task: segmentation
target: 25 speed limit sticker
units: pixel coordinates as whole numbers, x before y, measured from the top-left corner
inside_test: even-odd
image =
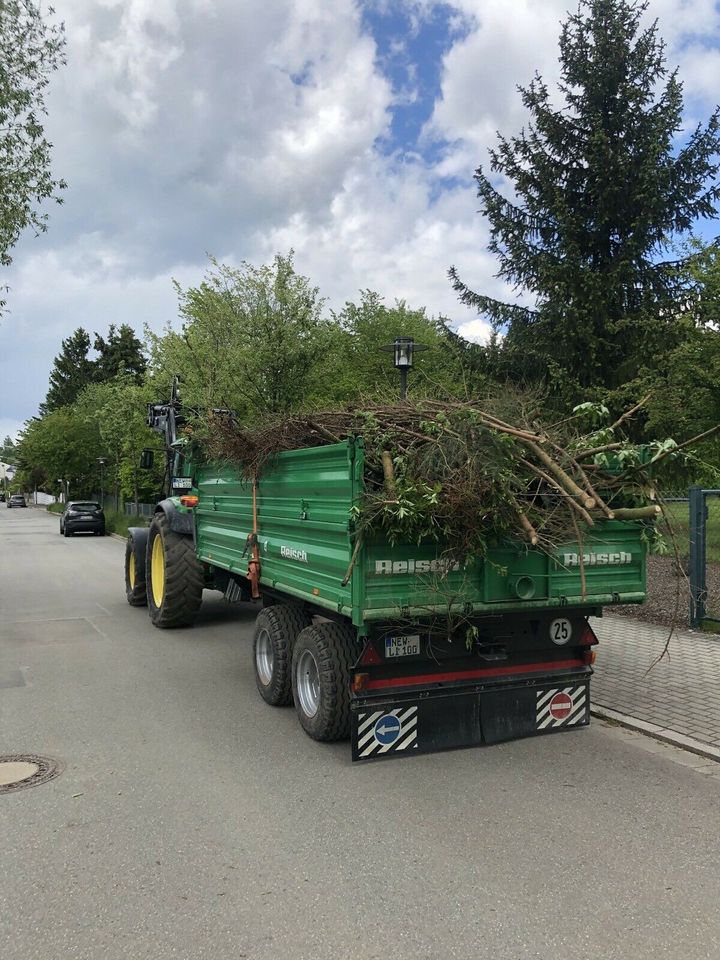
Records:
[[[558,645],[563,645],[569,642],[572,637],[572,624],[567,618],[557,618],[552,621],[550,625],[550,637],[553,642]]]

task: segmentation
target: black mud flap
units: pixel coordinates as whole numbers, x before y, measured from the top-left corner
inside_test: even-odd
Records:
[[[493,743],[587,725],[589,721],[589,676],[581,676],[551,681],[545,680],[536,684],[510,685],[481,690],[476,687],[424,692],[422,696],[404,693],[392,698],[368,698],[355,701],[352,705],[351,745],[353,761],[413,755],[470,746]]]

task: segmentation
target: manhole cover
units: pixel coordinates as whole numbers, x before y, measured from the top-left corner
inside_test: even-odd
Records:
[[[48,758],[32,755],[18,755],[16,756],[0,756],[0,794],[43,783],[51,779],[60,772],[57,762]]]

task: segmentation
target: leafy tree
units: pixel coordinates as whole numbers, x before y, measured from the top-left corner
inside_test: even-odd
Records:
[[[309,280],[295,272],[292,253],[287,256],[276,255],[272,264],[257,268],[246,262],[238,269],[212,261],[212,268],[198,287],[183,290],[177,285],[182,331],[168,330],[162,338],[146,332],[151,345],[154,382],[163,384],[162,396],[167,395],[172,375],[179,374],[183,384],[183,398],[191,407],[231,407],[243,418],[266,412],[279,413],[292,409],[313,396],[322,385],[327,347],[333,332],[332,325],[321,317],[322,301]]]
[[[110,381],[119,376],[131,376],[136,383],[141,383],[147,366],[143,343],[136,337],[132,327],[123,323],[117,330],[114,324],[110,324],[107,340],[96,332],[93,347],[99,353],[95,365],[95,378],[100,381]]]
[[[42,119],[47,114],[45,96],[51,74],[65,61],[65,38],[63,25],[49,25],[43,20],[39,4],[31,0],[1,0],[0,5],[0,264],[8,265],[11,261],[10,251],[25,228],[30,227],[38,233],[47,230],[47,215],[39,212],[41,204],[49,198],[61,203],[58,192],[66,187],[64,181],[53,179],[50,168],[51,145],[45,136]]]
[[[690,274],[695,294],[685,305],[685,334],[682,342],[667,352],[652,371],[645,371],[642,388],[652,393],[647,405],[645,431],[650,435],[670,436],[680,442],[707,431],[720,422],[720,393],[717,386],[720,380],[720,250],[713,244],[707,246],[695,241],[685,248],[687,270]],[[672,462],[674,474],[671,483],[703,482],[714,487],[720,482],[720,438],[714,435],[692,450],[689,460]]]
[[[93,492],[97,467],[96,458],[102,454],[101,440],[97,423],[84,417],[73,407],[66,406],[48,412],[43,417],[28,421],[18,441],[17,450],[18,476],[27,488],[42,487],[57,491],[59,487],[57,481],[61,478],[68,483],[71,497],[90,496]]]
[[[714,218],[719,188],[712,181],[718,167],[720,117],[716,109],[705,126],[699,125],[676,151],[675,143],[682,130],[683,90],[675,71],[669,73],[656,23],[643,30],[640,21],[649,4],[620,0],[581,0],[577,13],[569,16],[560,33],[560,102],[554,106],[547,86],[539,75],[519,92],[532,120],[520,136],[500,137],[497,149],[491,151],[490,175],[479,167],[475,175],[483,212],[490,222],[490,249],[500,260],[498,276],[514,286],[521,298],[513,305],[468,289],[453,267],[449,273],[462,301],[508,331],[503,347],[521,363],[546,365],[549,379],[571,396],[580,389],[599,385],[612,388],[635,376],[638,366],[683,340],[684,327],[676,318],[695,294],[692,279],[680,263],[666,259],[668,246],[689,231],[698,218]]]
[[[161,449],[159,438],[146,424],[146,406],[150,398],[151,387],[137,384],[131,374],[124,373],[109,382],[89,385],[80,396],[75,406],[76,414],[87,424],[92,424],[99,434],[102,450],[98,456],[106,457],[109,462],[105,474],[108,491],[114,484],[118,503],[121,498],[132,498],[136,506],[144,498],[153,499],[160,484],[158,475],[140,469],[140,453],[146,447]],[[99,490],[100,474],[96,465],[96,482]]]
[[[42,415],[60,408],[72,405],[80,393],[95,378],[95,364],[89,359],[90,339],[88,333],[80,326],[71,336],[62,341],[62,350],[55,359],[49,378],[49,388],[45,400],[39,409]]]
[[[16,452],[16,446],[11,436],[7,435],[0,446],[0,461],[8,463],[14,463]]]
[[[341,311],[332,315],[337,328],[326,362],[327,366],[326,389],[328,399],[343,402],[365,395],[376,394],[388,400],[398,397],[399,382],[392,355],[382,349],[401,336],[411,337],[427,349],[416,352],[409,382],[410,391],[450,393],[463,392],[466,385],[463,379],[461,365],[449,345],[443,323],[427,316],[424,308],[412,309],[403,301],[396,301],[393,306],[386,306],[377,292],[361,291],[360,303],[347,302]]]

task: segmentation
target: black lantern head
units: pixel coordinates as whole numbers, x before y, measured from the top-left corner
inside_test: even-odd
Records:
[[[415,344],[414,339],[409,337],[399,337],[394,340],[393,346],[394,362],[395,367],[399,369],[403,368],[408,369],[412,367]]]

